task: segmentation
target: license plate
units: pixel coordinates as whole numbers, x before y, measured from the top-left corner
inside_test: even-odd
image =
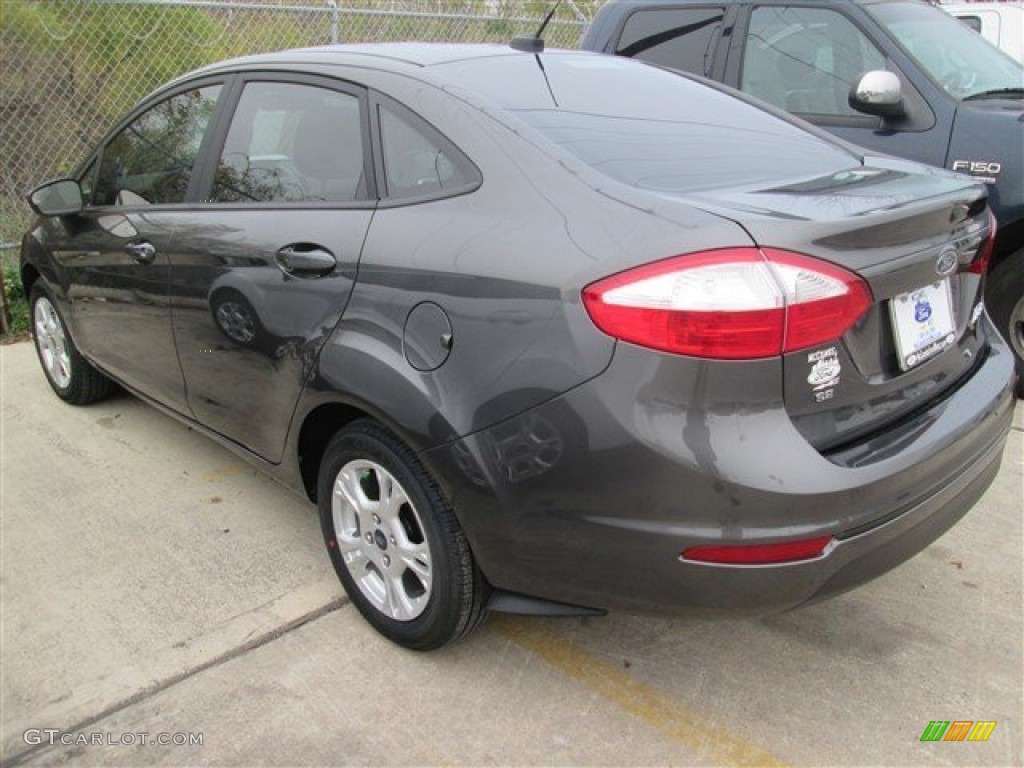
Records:
[[[902,370],[907,370],[938,354],[955,343],[955,330],[949,281],[947,279],[894,297],[890,302],[890,310],[894,328],[897,352]]]

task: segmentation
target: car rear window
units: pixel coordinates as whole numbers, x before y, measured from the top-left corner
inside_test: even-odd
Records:
[[[445,76],[504,107],[548,139],[598,171],[632,186],[668,192],[688,192],[720,186],[751,184],[788,177],[817,176],[828,169],[848,167],[853,157],[839,146],[743,100],[673,72],[626,59],[600,55],[552,53],[539,57],[543,70],[534,56],[503,56],[439,65]]]

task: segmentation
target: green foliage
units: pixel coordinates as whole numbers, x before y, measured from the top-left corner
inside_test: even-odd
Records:
[[[330,42],[328,21],[326,17],[321,18],[319,37],[311,31],[307,17],[301,14],[291,14],[262,12],[239,16],[232,20],[229,27],[224,27],[222,36],[218,42],[217,54],[210,62],[225,58],[328,43]]]
[[[115,122],[152,90],[184,73],[226,58],[269,51],[330,43],[334,31],[341,42],[413,40],[506,43],[514,36],[533,34],[555,0],[339,0],[334,14],[323,0],[283,0],[234,4],[180,5],[173,2],[98,0],[0,0],[0,155],[5,159],[0,180],[0,243],[15,242],[32,219],[23,195],[46,179],[72,174]],[[544,35],[549,47],[576,47],[580,39],[579,13],[591,17],[602,0],[563,0]]]
[[[171,79],[222,57],[219,26],[214,18],[199,8],[146,5],[132,6],[100,4],[89,6],[75,31],[76,44],[66,52],[76,89],[88,107],[112,121],[148,92]]]
[[[228,18],[201,8],[151,4],[92,3],[62,0],[31,2],[0,0],[0,112],[3,116],[0,149],[6,160],[0,193],[0,242],[15,242],[31,220],[23,195],[45,179],[71,174],[114,122],[150,91],[176,76],[229,55],[226,31]]]
[[[60,10],[53,5],[5,2],[0,4],[0,44],[5,46],[17,41],[27,46],[32,53],[45,55],[59,51],[62,37]]]
[[[3,279],[5,302],[10,314],[10,336],[27,332],[30,328],[29,308],[17,267],[5,263],[3,269]]]

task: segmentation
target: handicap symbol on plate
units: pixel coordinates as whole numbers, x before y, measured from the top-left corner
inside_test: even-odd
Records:
[[[915,303],[914,314],[915,320],[920,323],[926,322],[932,316],[932,309],[930,304],[927,300],[920,299]]]

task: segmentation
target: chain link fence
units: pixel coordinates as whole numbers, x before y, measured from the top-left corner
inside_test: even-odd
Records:
[[[335,0],[0,0],[0,217],[0,244],[15,245],[30,219],[23,195],[40,181],[71,172],[117,118],[151,90],[180,73],[232,56],[329,43],[412,40],[423,41],[507,43],[514,36],[534,33],[554,0],[361,0],[357,3]],[[575,48],[600,0],[562,0],[544,34],[548,46]]]

